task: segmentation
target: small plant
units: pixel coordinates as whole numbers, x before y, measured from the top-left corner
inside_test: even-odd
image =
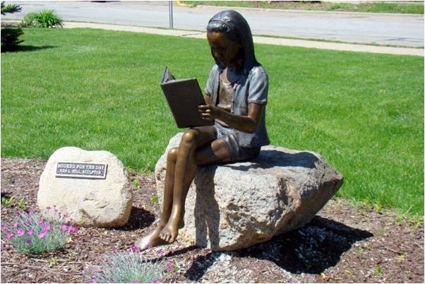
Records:
[[[52,223],[45,220],[33,211],[28,212],[24,211],[21,212],[16,223],[11,226],[6,224],[2,226],[2,237],[5,236],[18,251],[27,254],[40,254],[46,252],[57,250],[65,244],[70,235],[70,233],[78,231],[78,228],[71,225],[65,224],[66,215],[63,215],[56,210],[56,212],[64,222],[62,223]]]
[[[138,189],[140,186],[140,181],[138,179],[134,179],[132,182],[133,182],[134,186]]]
[[[14,198],[16,197],[12,196],[10,197],[4,196],[2,196],[1,199],[2,206],[3,205],[7,207],[11,207],[13,204]]]
[[[44,11],[36,12],[32,12],[27,14],[24,18],[21,24],[24,27],[50,28],[56,27],[58,26],[62,27],[63,22],[62,18],[57,15],[56,14],[53,10],[42,10]]]
[[[131,247],[128,252],[117,252],[104,255],[101,267],[98,270],[91,273],[90,278],[94,283],[159,283],[161,279],[179,270],[172,260],[166,261],[159,256],[159,258],[154,260],[149,260],[141,253],[139,249],[135,247]]]
[[[24,210],[27,209],[27,204],[25,200],[26,199],[22,199],[18,201],[17,205],[19,208]]]
[[[158,202],[158,196],[157,195],[153,195],[150,200],[151,204],[159,203]]]

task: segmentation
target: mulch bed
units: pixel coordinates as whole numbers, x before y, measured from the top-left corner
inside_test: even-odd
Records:
[[[172,245],[161,247],[165,252],[165,258],[174,260],[180,270],[167,278],[163,282],[342,282],[401,282],[424,283],[424,233],[423,222],[413,222],[390,210],[376,210],[367,206],[354,206],[349,202],[340,198],[335,198],[329,202],[309,224],[302,228],[274,238],[269,241],[246,249],[229,252],[213,252],[209,249],[191,246],[178,242]],[[144,176],[131,172],[130,177],[138,180],[139,184],[129,222],[125,227],[115,229],[81,228],[63,248],[52,253],[28,256],[18,252],[2,237],[1,274],[1,282],[37,282],[76,283],[91,282],[89,271],[95,266],[100,264],[102,255],[112,251],[124,251],[134,244],[135,240],[151,230],[160,213],[158,204],[150,201],[156,193],[154,176]],[[1,181],[1,197],[14,197],[15,202],[9,206],[2,205],[1,210],[2,223],[13,223],[17,215],[22,209],[17,205],[22,199],[26,207],[36,209],[36,200],[39,178],[47,161],[27,159],[14,159],[2,158]]]

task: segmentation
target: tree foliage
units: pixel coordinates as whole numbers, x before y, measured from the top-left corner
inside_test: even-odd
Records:
[[[3,25],[2,24],[1,35],[1,44],[2,52],[16,50],[19,44],[23,42],[24,41],[19,39],[19,38],[23,33],[23,32],[21,28],[11,27],[3,27]],[[4,15],[8,13],[11,13],[20,12],[22,8],[18,5],[14,4],[8,4],[7,6],[3,0],[1,3],[1,14]]]
[[[7,13],[11,13],[20,12],[22,9],[19,5],[15,4],[8,4],[7,6],[3,0],[1,3],[1,14],[4,15]]]

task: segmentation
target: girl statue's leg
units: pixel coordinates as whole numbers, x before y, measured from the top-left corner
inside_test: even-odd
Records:
[[[174,188],[172,210],[167,223],[160,234],[161,239],[167,242],[174,242],[177,236],[180,223],[184,216],[185,201],[190,185],[194,178],[197,169],[196,150],[199,140],[199,132],[196,130],[188,130],[183,135],[180,144],[175,167],[175,171]]]
[[[171,214],[173,201],[173,194],[175,170],[176,163],[178,152],[178,148],[173,148],[168,152],[167,157],[166,175],[165,182],[163,201],[163,205],[161,217],[158,226],[148,235],[137,241],[135,245],[142,250],[162,244],[166,244],[166,242],[160,238],[160,233],[167,223],[169,218]]]
[[[170,150],[167,156],[166,176],[165,181],[163,208],[160,221],[157,227],[148,235],[136,242],[136,246],[143,250],[157,245],[170,243],[174,242],[178,234],[178,230],[183,224],[183,220],[185,212],[185,202],[189,188],[194,178],[196,171],[198,165],[204,165],[229,161],[229,154],[227,148],[221,140],[215,140],[217,135],[214,127],[205,127],[196,129],[189,129],[183,134],[181,142],[178,148],[174,148]]]

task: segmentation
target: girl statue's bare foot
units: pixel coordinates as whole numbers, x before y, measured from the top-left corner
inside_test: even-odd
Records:
[[[145,250],[149,248],[161,245],[168,244],[164,240],[160,238],[160,234],[163,228],[162,226],[159,226],[149,234],[146,236],[136,241],[135,246],[139,248],[140,248],[141,251]]]
[[[180,222],[180,218],[173,218],[175,219],[170,219],[167,224],[162,230],[160,233],[160,238],[164,241],[169,243],[173,243],[176,239],[178,234],[178,230]]]

